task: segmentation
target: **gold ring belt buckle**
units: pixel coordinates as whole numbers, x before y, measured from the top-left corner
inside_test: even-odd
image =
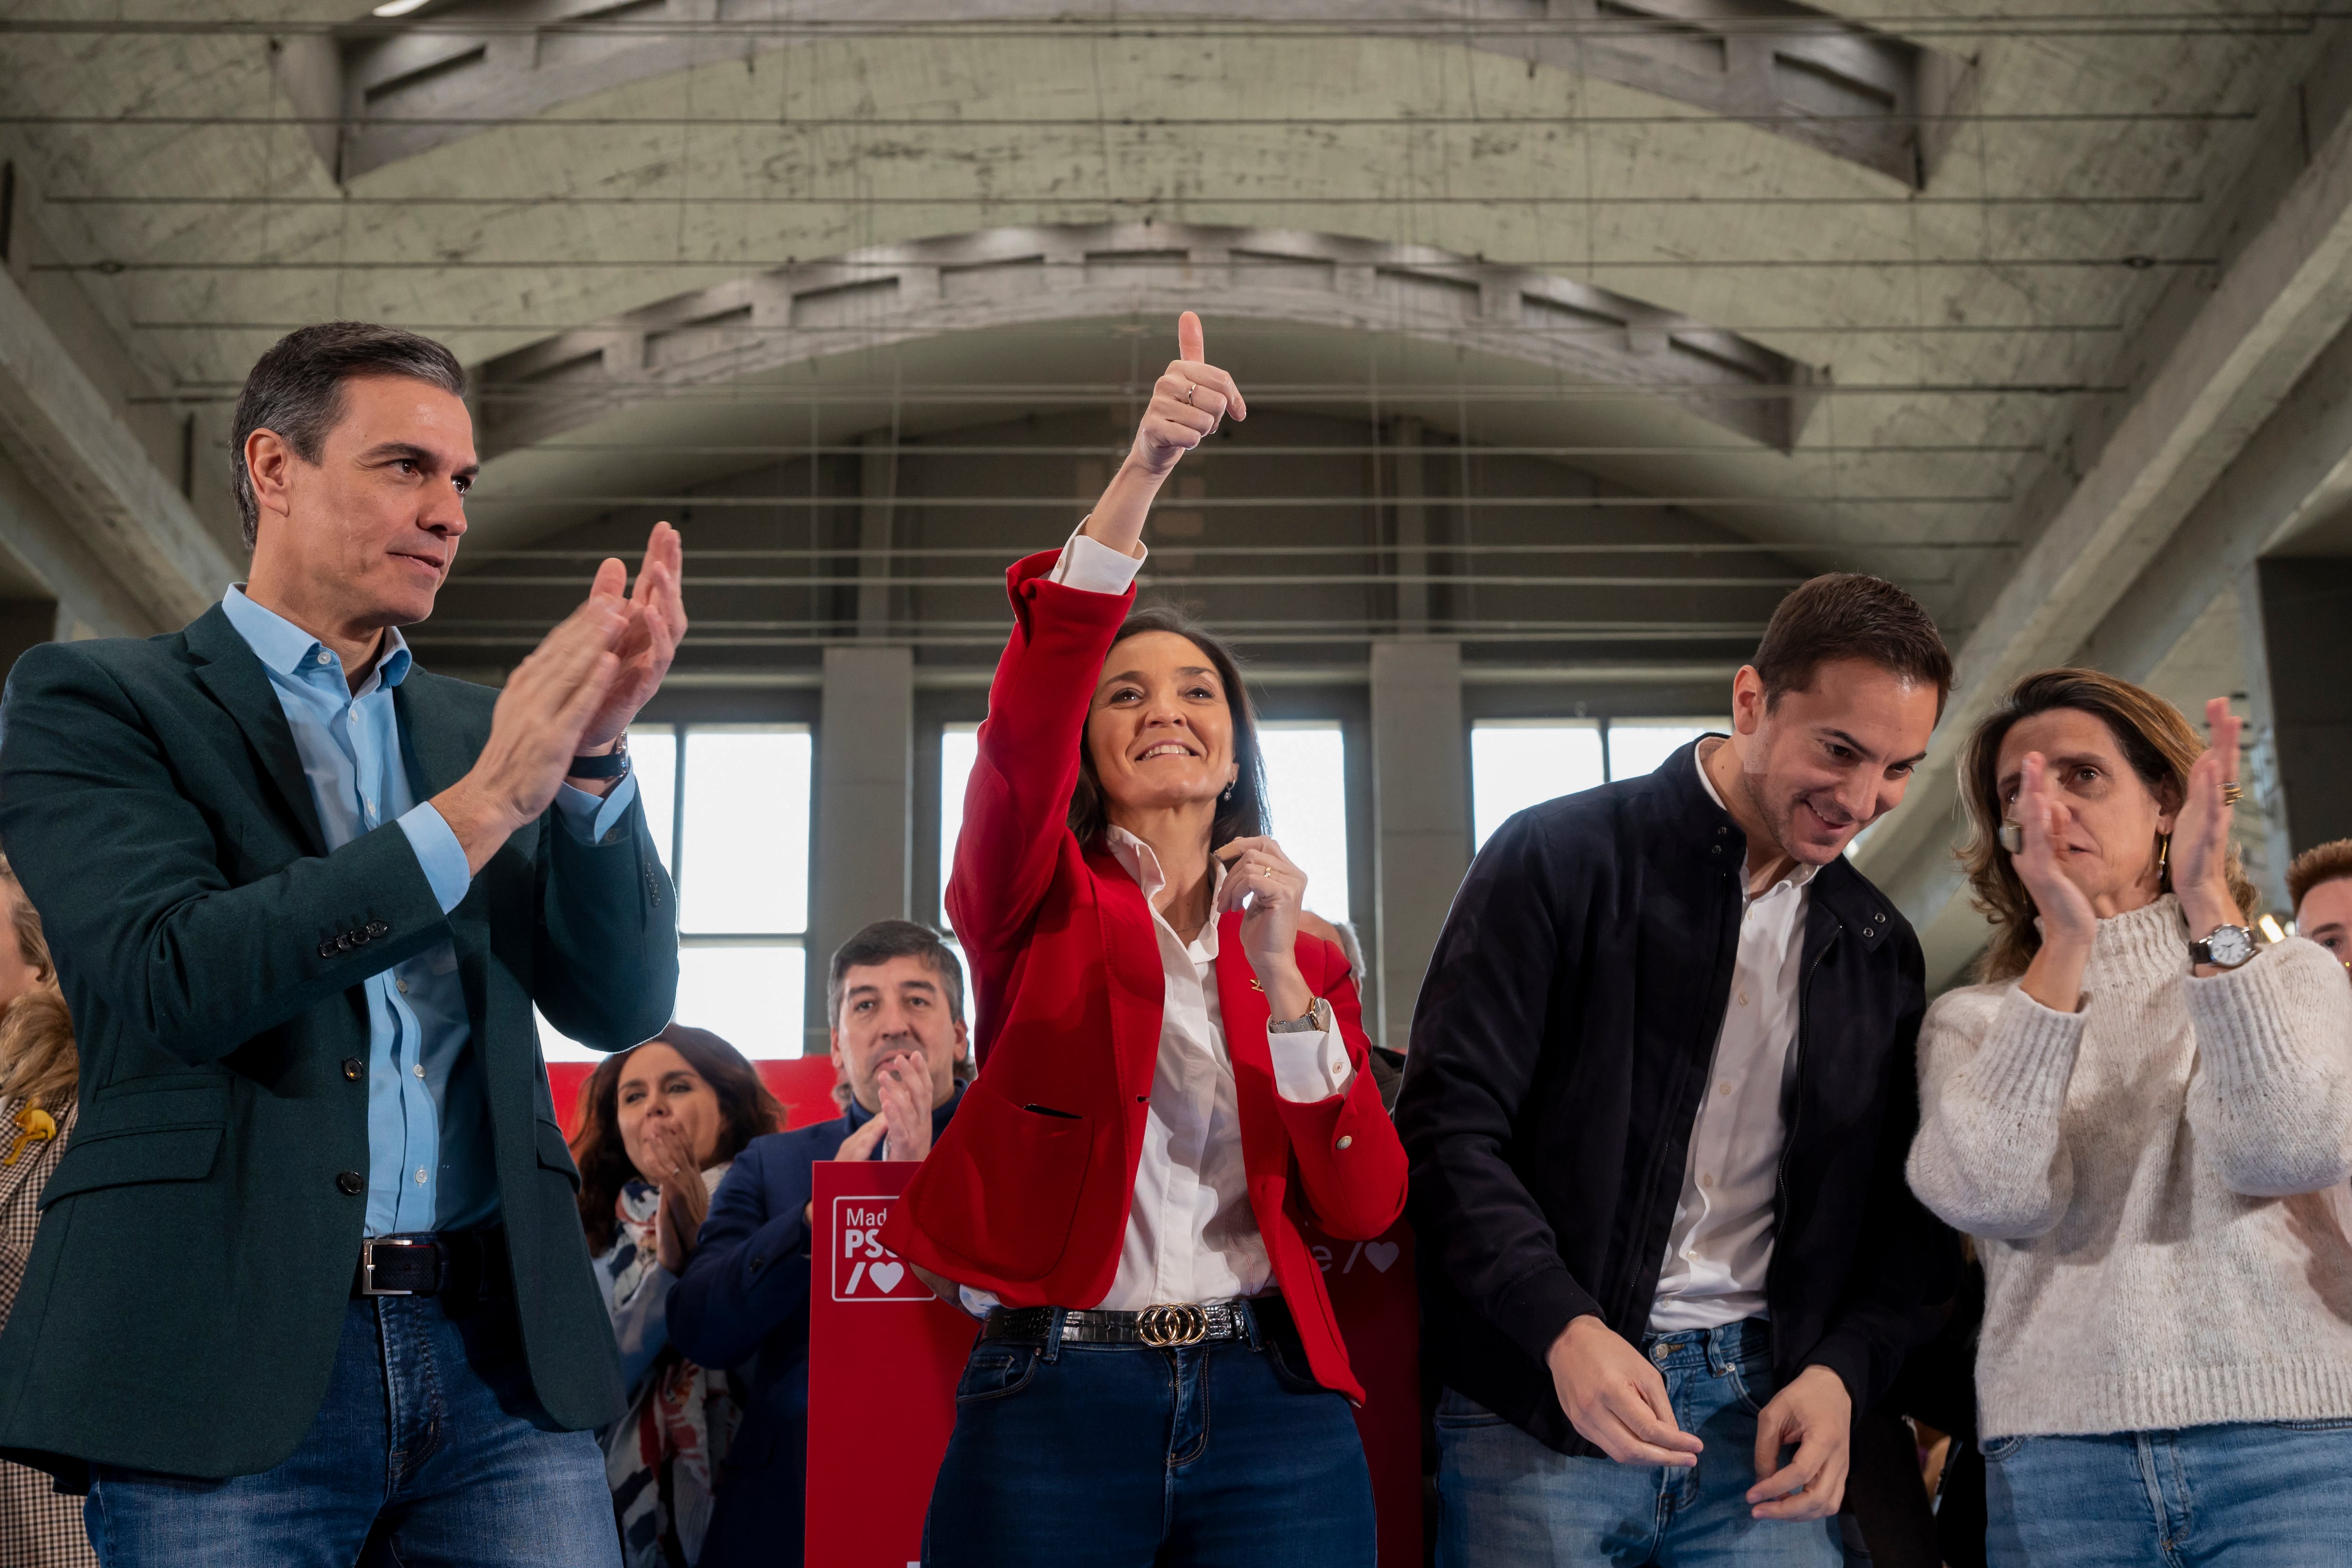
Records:
[[[1200,1343],[1207,1337],[1208,1315],[1201,1306],[1188,1305],[1152,1305],[1137,1312],[1137,1331],[1139,1342],[1148,1348],[1174,1348]]]

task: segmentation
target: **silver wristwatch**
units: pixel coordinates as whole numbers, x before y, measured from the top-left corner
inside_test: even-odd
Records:
[[[1328,1031],[1332,1026],[1331,1010],[1327,999],[1318,996],[1307,1014],[1296,1019],[1269,1022],[1268,1028],[1270,1034]]]
[[[2189,954],[2195,963],[2231,969],[2242,965],[2254,956],[2256,950],[2254,935],[2247,927],[2232,924],[2221,924],[2203,940],[2189,943]]]

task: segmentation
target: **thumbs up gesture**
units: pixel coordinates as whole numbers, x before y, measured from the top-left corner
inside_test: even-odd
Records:
[[[1083,527],[1086,535],[1139,560],[1144,556],[1140,538],[1151,503],[1163,481],[1182,456],[1216,430],[1228,413],[1237,420],[1246,418],[1246,405],[1232,376],[1206,362],[1204,334],[1199,316],[1186,310],[1178,321],[1179,354],[1158,380],[1129,452]]]
[[[1203,328],[1196,313],[1185,310],[1178,318],[1178,353],[1157,382],[1131,448],[1130,460],[1154,479],[1163,479],[1182,456],[1215,431],[1229,411],[1236,420],[1246,419],[1246,405],[1232,376],[1206,361]]]

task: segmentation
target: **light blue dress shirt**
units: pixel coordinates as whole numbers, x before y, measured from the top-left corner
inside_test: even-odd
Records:
[[[477,1228],[495,1221],[499,1206],[487,1100],[453,943],[445,942],[365,981],[370,1023],[368,1236]],[[354,692],[338,656],[305,631],[231,587],[224,597],[224,612],[262,663],[283,707],[330,851],[390,821],[406,836],[445,913],[457,908],[472,877],[461,843],[433,805],[415,801],[403,754],[394,693],[414,659],[397,628],[386,628],[384,652]],[[636,795],[633,774],[601,799],[567,784],[560,787],[556,814],[568,832],[593,844],[612,827]]]

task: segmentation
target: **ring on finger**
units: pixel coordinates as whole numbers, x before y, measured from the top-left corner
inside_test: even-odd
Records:
[[[1189,384],[1183,399],[1189,406],[1194,405],[1194,399],[1199,388],[1198,384]]]
[[[2224,780],[2221,786],[2221,796],[2223,805],[2233,806],[2241,803],[2243,797],[2243,790],[2238,782]]]

